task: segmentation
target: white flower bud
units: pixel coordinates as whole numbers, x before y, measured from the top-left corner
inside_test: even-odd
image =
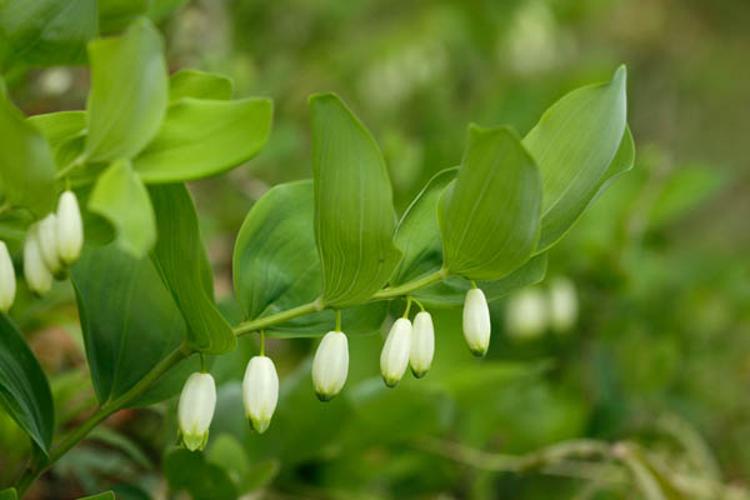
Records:
[[[549,309],[550,321],[553,329],[559,333],[565,332],[571,329],[576,322],[578,311],[578,303],[576,291],[574,284],[568,278],[557,278],[551,283],[549,291]]]
[[[464,336],[469,348],[474,355],[479,356],[484,356],[488,349],[490,340],[491,326],[489,308],[484,294],[480,288],[473,288],[468,291],[466,295],[463,312],[463,328]]]
[[[542,292],[535,288],[526,288],[513,295],[509,300],[506,306],[506,327],[508,335],[519,339],[524,338],[528,339],[536,337],[543,333],[547,324],[546,310],[547,311],[545,298]]]
[[[28,231],[24,246],[24,274],[30,290],[40,295],[47,293],[51,288],[53,277],[50,271],[44,262],[40,248],[36,227],[32,226]]]
[[[416,378],[421,378],[428,372],[431,366],[434,354],[435,347],[434,328],[431,316],[429,312],[423,311],[416,315],[413,323],[411,348],[409,360],[412,372]]]
[[[381,352],[380,361],[381,374],[386,385],[393,388],[400,381],[408,367],[411,347],[412,324],[407,318],[399,318],[393,324],[386,339],[385,343]]]
[[[250,421],[253,429],[259,433],[263,433],[269,426],[278,401],[279,389],[279,379],[273,361],[268,357],[262,355],[251,358],[246,369],[242,386],[243,399],[246,416]]]
[[[319,345],[314,357],[312,369],[313,384],[318,398],[322,401],[328,401],[338,394],[345,384],[348,372],[349,357],[347,336],[341,331],[330,331],[324,336]]]
[[[213,377],[207,373],[194,372],[187,380],[181,393],[178,405],[178,423],[183,443],[189,451],[202,450],[208,441],[209,427],[213,417],[216,403],[216,390]]]
[[[58,202],[56,223],[57,227],[57,234],[58,254],[63,263],[70,265],[78,259],[83,245],[84,238],[83,229],[83,225],[77,199],[75,195],[72,191],[66,191],[61,194]]]
[[[16,291],[16,280],[14,267],[7,247],[4,241],[0,241],[0,312],[7,312],[13,304]]]
[[[56,217],[54,213],[50,213],[45,218],[41,220],[37,226],[39,248],[44,262],[46,266],[53,275],[60,273],[62,266],[58,252],[58,247],[56,229]]]

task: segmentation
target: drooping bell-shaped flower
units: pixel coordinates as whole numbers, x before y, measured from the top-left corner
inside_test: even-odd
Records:
[[[214,414],[216,402],[216,389],[213,377],[209,373],[194,372],[187,380],[181,393],[178,405],[178,421],[181,437],[185,447],[191,451],[202,450],[207,443],[210,424]]]
[[[345,384],[348,372],[349,357],[347,336],[341,331],[330,331],[323,338],[318,347],[313,360],[312,373],[313,384],[318,398],[322,401],[328,401],[338,394]]]
[[[32,226],[28,231],[24,245],[23,261],[24,271],[24,275],[30,290],[40,295],[45,294],[51,288],[53,277],[50,271],[47,267],[43,259],[38,238],[38,232],[36,227]]]
[[[57,230],[56,217],[54,213],[50,213],[45,218],[41,220],[37,226],[39,248],[44,262],[48,270],[54,275],[58,275],[62,269],[62,264],[58,253]]]
[[[549,292],[549,313],[551,326],[557,333],[563,333],[571,329],[576,321],[578,313],[578,301],[575,286],[572,281],[566,278],[560,277],[554,280],[550,285]]]
[[[422,378],[429,370],[433,361],[435,347],[434,328],[431,315],[426,311],[421,311],[415,317],[413,322],[411,347],[409,360],[412,372],[416,378]]]
[[[484,356],[488,349],[490,340],[491,326],[489,308],[484,294],[480,288],[472,288],[466,294],[463,312],[463,330],[465,339],[471,352],[477,356]]]
[[[84,242],[83,225],[81,215],[76,195],[71,191],[64,191],[60,197],[58,203],[56,218],[56,227],[58,250],[58,254],[63,263],[69,265],[75,262],[79,256]]]
[[[411,347],[412,326],[410,321],[406,318],[400,318],[395,321],[390,330],[381,352],[380,361],[381,374],[386,385],[393,388],[400,381],[408,367]]]
[[[250,421],[252,428],[259,433],[263,433],[269,426],[278,401],[279,387],[279,379],[273,361],[268,357],[261,355],[250,359],[245,372],[242,387],[243,399],[246,416]]]
[[[7,312],[13,304],[16,291],[16,280],[14,267],[7,247],[4,241],[0,241],[0,312]]]
[[[506,329],[509,336],[519,339],[529,339],[537,337],[543,333],[547,325],[547,303],[544,294],[537,288],[526,288],[513,295],[508,301],[505,309],[506,315],[505,317]]]

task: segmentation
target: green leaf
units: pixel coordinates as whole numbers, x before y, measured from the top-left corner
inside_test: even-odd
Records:
[[[38,216],[42,216],[52,210],[55,204],[55,192],[54,188],[55,166],[51,150],[44,138],[35,127],[26,122],[23,116],[9,101],[6,96],[0,93],[0,192],[6,201],[13,205],[27,207]]]
[[[393,245],[394,217],[391,187],[382,153],[366,128],[335,95],[324,94],[311,97],[313,169],[315,198],[315,233],[323,271],[323,299],[326,304],[337,306],[356,304],[368,299],[387,282],[400,258],[400,251]]]
[[[10,416],[29,436],[34,444],[46,455],[52,440],[54,428],[54,410],[51,392],[45,374],[17,328],[6,315],[0,313],[0,404]]]
[[[88,363],[97,397],[102,403],[120,396],[134,385],[162,359],[180,345],[187,332],[187,327],[171,295],[164,285],[158,272],[151,259],[147,258],[138,259],[123,251],[115,243],[100,247],[86,246],[79,262],[72,269],[72,279],[76,293]]]
[[[438,223],[437,210],[438,203],[446,187],[455,178],[458,168],[449,168],[441,171],[434,175],[405,211],[396,229],[394,240],[395,245],[402,251],[403,257],[395,271],[394,276],[391,280],[391,285],[398,285],[438,270],[442,267],[443,260],[442,249],[442,242]]]
[[[266,142],[270,132],[272,113],[271,100],[253,98],[234,101],[205,100],[183,98],[178,102],[170,106],[162,127],[155,137],[134,161],[134,167],[145,183],[164,183],[196,179],[218,174],[243,163],[257,154]]]
[[[14,488],[5,488],[7,489],[0,490],[0,500],[16,500],[18,499],[17,492]]]
[[[650,211],[649,226],[656,227],[675,221],[708,200],[724,187],[727,179],[720,171],[706,167],[688,166],[674,171],[665,182]]]
[[[27,118],[27,121],[37,128],[42,134],[53,149],[57,149],[66,141],[73,137],[81,135],[85,131],[86,123],[86,113],[83,111],[61,111],[31,116]]]
[[[544,279],[547,267],[547,254],[540,254],[533,257],[523,265],[497,281],[478,281],[477,286],[483,290],[488,302],[492,302],[518,289],[538,283]],[[472,286],[470,281],[457,276],[450,276],[442,282],[417,291],[413,294],[423,305],[437,307],[457,307],[463,305],[466,293]]]
[[[542,252],[559,240],[572,225],[596,194],[604,176],[617,152],[626,131],[626,70],[623,65],[616,72],[610,83],[583,87],[573,91],[559,100],[544,113],[539,122],[524,139],[524,144],[538,164],[543,179],[542,226],[540,239],[537,251]]]
[[[147,190],[138,176],[133,170],[129,161],[121,160],[111,164],[99,177],[89,199],[88,207],[90,211],[102,215],[114,226],[117,232],[117,241],[121,248],[137,258],[145,256],[151,249],[156,241],[156,227],[152,205]]]
[[[99,24],[99,29],[101,34],[110,34],[122,31],[132,22],[141,15],[145,15],[152,0],[97,0]]]
[[[539,220],[542,188],[539,173],[533,161],[514,132],[504,127],[486,129],[470,126],[466,151],[454,184],[446,189],[439,206],[439,221],[443,240],[444,264],[450,273],[476,280],[497,280],[525,263],[535,248],[539,233]]]
[[[93,495],[83,497],[79,497],[78,500],[114,500],[117,498],[112,490],[100,493]]]
[[[85,154],[88,161],[110,161],[123,158],[129,159],[136,155],[156,134],[160,126],[166,110],[168,87],[166,65],[163,54],[162,40],[156,28],[146,19],[139,19],[130,26],[122,36],[95,40],[89,44],[92,86],[88,101],[88,131]]]
[[[159,238],[153,252],[153,259],[163,279],[184,317],[188,327],[187,338],[188,344],[195,349],[207,353],[217,354],[233,350],[236,345],[236,338],[231,328],[218,310],[213,298],[213,277],[201,240],[196,212],[191,198],[185,186],[181,184],[150,187],[150,191],[156,216]]]
[[[253,319],[289,309],[315,300],[321,293],[322,281],[320,261],[317,251],[312,221],[314,206],[313,186],[311,181],[301,181],[274,186],[250,210],[238,234],[233,255],[233,276],[238,302],[246,319]],[[326,310],[274,326],[269,333],[286,337],[297,336],[322,335],[336,324],[334,311]],[[387,313],[385,303],[343,309],[343,323],[347,333],[369,333],[379,328]]]
[[[177,449],[168,454],[164,461],[164,472],[167,477],[171,488],[175,491],[185,490],[196,500],[235,500],[238,496],[237,490],[225,470],[217,465],[206,462],[202,454],[191,452],[185,449]]]
[[[4,71],[15,65],[60,65],[81,63],[85,58],[85,43],[97,34],[96,0],[25,0],[21,1],[0,1],[0,65]]]
[[[170,76],[169,83],[169,97],[171,104],[182,98],[187,97],[202,99],[227,100],[232,98],[234,91],[234,85],[231,79],[219,74],[209,73],[191,69],[184,69],[178,71]]]

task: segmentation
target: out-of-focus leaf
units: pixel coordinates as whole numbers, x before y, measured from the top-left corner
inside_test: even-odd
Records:
[[[443,243],[445,267],[453,274],[476,280],[497,280],[520,266],[528,259],[535,247],[538,238],[542,188],[541,179],[533,159],[529,155],[514,132],[504,127],[488,129],[470,126],[466,151],[455,181],[443,194],[438,210]]]
[[[88,132],[85,153],[88,161],[110,161],[123,158],[130,159],[146,146],[158,131],[165,113],[168,97],[168,86],[166,65],[163,54],[162,40],[156,28],[146,19],[140,19],[131,25],[122,36],[95,40],[90,44],[88,49],[91,68],[91,89],[88,101],[87,122]]]
[[[127,27],[131,22],[140,16],[146,14],[148,7],[152,0],[97,0],[99,27],[100,33],[104,35],[116,33],[121,31]]]
[[[617,70],[611,82],[604,84],[582,87],[567,94],[548,109],[537,124],[525,137],[523,143],[537,162],[543,178],[542,229],[537,251],[541,252],[553,245],[572,225],[597,193],[626,133],[626,70],[624,66]]]
[[[649,222],[651,226],[655,227],[673,222],[691,210],[702,204],[714,195],[724,186],[726,178],[720,172],[708,168],[694,167],[686,167],[676,171],[668,178],[651,209]]]
[[[134,385],[162,359],[180,345],[187,332],[185,322],[171,295],[164,285],[156,268],[150,258],[136,259],[113,243],[102,247],[86,247],[78,263],[73,267],[72,276],[77,298],[87,358],[96,394],[101,403],[120,396]]]
[[[225,471],[219,466],[206,462],[202,454],[191,452],[185,449],[177,449],[168,454],[164,461],[164,472],[172,489],[176,491],[186,490],[195,500],[235,500],[238,495],[237,489]]]
[[[77,500],[114,500],[117,498],[112,490],[88,496],[81,497]]]
[[[42,134],[53,149],[57,149],[60,146],[67,140],[82,133],[85,129],[86,125],[86,113],[83,111],[62,111],[30,116],[27,121],[36,127]]]
[[[24,0],[0,2],[0,67],[4,72],[14,65],[54,65],[75,64],[85,61],[85,43],[97,33],[96,0]]]
[[[87,437],[87,439],[97,441],[123,452],[127,457],[140,466],[147,469],[153,467],[153,463],[151,461],[134,441],[127,436],[118,432],[111,428],[103,426],[100,426],[92,430]]]
[[[541,254],[533,257],[519,268],[499,280],[493,281],[478,281],[477,286],[482,289],[488,301],[492,302],[520,288],[538,283],[545,277],[547,266],[547,254]],[[414,296],[423,304],[435,307],[454,307],[461,306],[464,302],[466,293],[471,287],[470,281],[456,276],[451,276],[439,283],[414,292]]]
[[[213,298],[213,278],[201,239],[195,207],[187,190],[183,184],[150,187],[150,191],[155,213],[159,236],[153,255],[155,264],[183,315],[188,326],[187,339],[189,345],[195,349],[203,352],[217,354],[232,350],[236,345],[236,339],[231,328],[218,310]]]
[[[5,488],[7,489],[0,490],[0,500],[17,500],[18,498],[15,488]]]
[[[0,92],[0,192],[6,201],[14,205],[27,207],[38,216],[43,216],[54,207],[55,199],[54,181],[55,167],[51,149],[44,138],[35,127],[26,122],[22,114],[13,106],[5,95]]]
[[[112,163],[99,177],[89,199],[88,209],[104,217],[113,225],[117,232],[117,241],[121,248],[134,256],[138,258],[145,256],[151,249],[156,241],[156,225],[152,205],[146,188],[127,160],[120,160]]]
[[[164,121],[156,136],[134,160],[134,167],[145,183],[164,183],[195,179],[215,175],[238,165],[256,155],[267,141],[271,127],[272,105],[270,99],[254,98],[230,101],[195,99],[186,97],[170,106]]]
[[[384,285],[391,275],[400,258],[400,251],[393,245],[394,217],[391,187],[382,153],[366,128],[335,95],[326,94],[313,96],[309,101],[312,118],[313,168],[315,200],[315,231],[323,272],[323,298],[326,304],[339,306],[356,304],[367,299]]]
[[[234,91],[234,85],[232,80],[222,75],[190,69],[183,69],[171,75],[169,81],[169,98],[172,103],[182,98],[187,97],[201,99],[228,100],[232,98]]]
[[[443,264],[442,247],[442,242],[438,223],[437,210],[438,203],[446,187],[455,178],[458,168],[450,168],[442,171],[433,176],[427,184],[412,202],[404,213],[396,229],[394,239],[395,245],[403,252],[403,257],[397,268],[391,281],[392,286],[403,283],[425,274],[439,270]]]
[[[265,460],[251,464],[244,449],[237,439],[230,434],[224,433],[215,438],[206,454],[207,462],[220,466],[229,476],[237,486],[238,493],[243,494],[251,492],[264,487],[272,481],[280,469],[280,463],[276,460]]]
[[[16,327],[5,314],[0,314],[0,404],[11,417],[29,436],[34,444],[45,454],[50,446],[54,429],[54,410],[51,392],[45,375],[36,359]]]

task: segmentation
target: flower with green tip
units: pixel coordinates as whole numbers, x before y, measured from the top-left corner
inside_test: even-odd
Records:
[[[422,378],[429,370],[433,361],[435,346],[434,328],[431,315],[426,311],[421,311],[415,316],[412,329],[412,340],[409,361],[412,372],[416,378]]]
[[[341,391],[347,379],[349,359],[348,348],[348,341],[346,335],[340,331],[330,331],[323,338],[318,347],[313,360],[312,373],[313,384],[318,398],[322,401],[329,401]]]
[[[181,393],[178,405],[178,421],[181,438],[186,448],[191,451],[202,450],[206,445],[209,434],[209,428],[214,414],[216,402],[216,389],[213,377],[209,373],[194,372],[187,380]]]
[[[59,256],[63,263],[69,265],[75,262],[80,255],[84,240],[83,228],[83,224],[77,199],[75,194],[71,191],[66,191],[61,194],[58,203],[56,218],[56,229],[58,249]]]
[[[43,260],[47,268],[52,274],[56,276],[60,274],[62,270],[62,263],[58,253],[57,228],[56,217],[54,213],[50,213],[37,224],[37,235],[40,249]]]
[[[487,301],[484,294],[480,288],[473,288],[468,291],[465,298],[463,313],[463,331],[465,339],[471,352],[477,356],[484,356],[488,349],[490,341],[491,326],[489,309]]]
[[[269,426],[278,401],[279,387],[279,379],[273,361],[268,357],[261,355],[251,358],[246,368],[242,386],[243,399],[246,416],[249,420],[253,429],[259,433],[263,433]]]
[[[13,304],[15,298],[16,288],[16,280],[14,267],[7,247],[4,241],[0,241],[0,312],[7,312]]]
[[[412,324],[407,318],[400,318],[395,321],[390,330],[381,352],[380,363],[381,373],[385,384],[389,387],[395,387],[403,376],[408,366],[411,347]]]
[[[32,226],[28,231],[24,245],[23,258],[24,274],[27,283],[30,290],[38,295],[42,295],[46,293],[50,290],[52,284],[53,278],[52,274],[45,264],[40,247],[37,228],[36,226]]]

